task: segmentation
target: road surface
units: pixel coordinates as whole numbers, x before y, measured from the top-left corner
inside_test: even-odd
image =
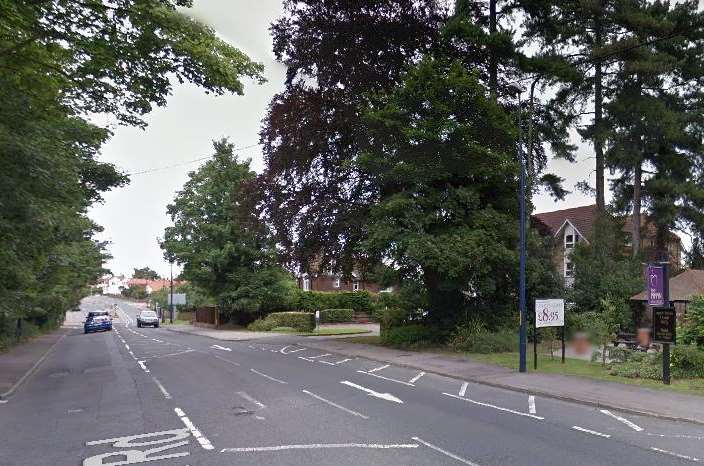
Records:
[[[154,328],[137,328],[134,321],[139,308],[129,302],[98,296],[84,299],[82,313],[119,303],[121,318],[112,332],[83,335],[79,315],[71,316],[76,326],[56,347],[41,367],[8,402],[0,405],[0,464],[7,466],[52,465],[116,465],[137,464],[191,466],[200,465],[569,465],[675,465],[704,463],[704,426],[630,415],[488,387],[367,360],[326,353],[306,347],[304,338],[293,337],[226,342]]]

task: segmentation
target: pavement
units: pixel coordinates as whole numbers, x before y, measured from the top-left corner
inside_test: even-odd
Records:
[[[83,312],[117,303],[123,320],[110,332],[83,335],[81,328],[71,326],[30,378],[0,406],[0,436],[3,440],[2,466],[155,464],[172,466],[249,465],[517,465],[683,465],[702,461],[704,426],[592,407],[531,393],[519,392],[420,370],[398,362],[382,363],[362,355],[350,356],[316,346],[341,344],[339,340],[322,341],[282,335],[246,341],[230,341],[154,328],[134,328],[134,318],[140,307],[107,297],[90,297],[82,303]]]

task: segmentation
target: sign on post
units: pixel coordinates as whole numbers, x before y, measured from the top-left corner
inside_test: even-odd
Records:
[[[654,342],[666,344],[676,344],[676,311],[672,308],[653,308],[653,333],[652,337]]]
[[[315,312],[315,323],[316,329],[319,329],[320,323],[320,312],[321,311],[317,310]]]
[[[536,300],[535,313],[536,328],[548,327],[552,327],[556,326],[560,327],[564,326],[564,299],[544,299],[542,300]]]
[[[647,281],[648,301],[648,305],[653,306],[665,306],[664,288],[665,284],[665,278],[664,267],[659,265],[648,265],[647,270]]]
[[[186,294],[184,293],[174,293],[173,296],[173,304],[171,301],[171,295],[170,292],[167,296],[168,305],[186,305]]]

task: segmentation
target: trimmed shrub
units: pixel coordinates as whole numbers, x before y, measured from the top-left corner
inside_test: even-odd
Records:
[[[371,312],[372,308],[373,300],[372,294],[366,291],[350,292],[328,292],[300,291],[297,298],[297,307],[299,310],[313,312],[317,310],[332,309],[352,309],[358,312]]]
[[[291,327],[298,331],[309,332],[315,328],[315,318],[313,314],[308,312],[279,312],[268,314],[265,318],[254,321],[247,327],[251,330],[258,331],[270,331],[277,327]]]
[[[653,354],[638,352],[631,352],[626,358],[625,362],[619,363],[614,363],[611,365],[610,374],[620,376],[631,378],[637,378],[658,380],[662,380],[662,353],[657,353]]]
[[[473,319],[459,325],[451,335],[448,344],[454,351],[458,351],[484,354],[517,351],[518,347],[516,332],[508,329],[500,329],[495,332],[489,332],[482,321],[478,319]]]
[[[704,377],[704,352],[693,345],[677,345],[672,348],[671,358],[672,376],[679,378],[687,378]]]
[[[409,324],[386,329],[381,335],[381,340],[383,344],[390,346],[404,348],[413,348],[427,346],[436,344],[442,339],[438,331],[432,327],[421,324]]]
[[[320,319],[322,323],[339,323],[350,322],[353,320],[354,310],[352,309],[325,309],[320,312]]]

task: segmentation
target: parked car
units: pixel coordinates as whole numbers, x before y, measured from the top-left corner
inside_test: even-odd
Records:
[[[137,327],[149,326],[153,326],[158,329],[159,325],[159,319],[157,315],[154,311],[149,310],[141,311],[137,318]]]
[[[84,333],[86,334],[91,332],[102,331],[112,331],[112,322],[108,315],[98,315],[91,318],[87,319],[84,325]]]

